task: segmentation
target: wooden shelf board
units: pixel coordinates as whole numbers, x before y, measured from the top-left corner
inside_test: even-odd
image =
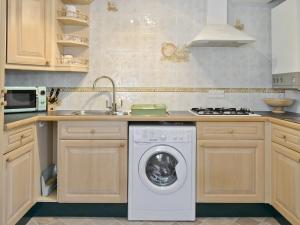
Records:
[[[88,70],[88,66],[68,66],[62,65],[51,67],[46,67],[26,65],[20,65],[10,64],[5,64],[5,69],[23,70],[28,71],[47,71],[66,72],[74,72],[87,73],[89,69]]]
[[[56,69],[57,71],[74,72],[88,72],[89,69],[88,66],[82,65],[68,65],[58,64],[56,65]]]
[[[95,0],[63,0],[61,1],[65,4],[79,4],[86,5],[91,3]]]
[[[63,40],[59,40],[61,41],[57,41],[58,44],[62,46],[69,47],[88,47],[88,44],[83,43],[79,42],[69,41]]]
[[[86,20],[78,19],[70,17],[58,17],[57,20],[63,24],[66,25],[82,26],[88,26],[88,22]]]
[[[57,190],[55,190],[48,196],[41,196],[36,200],[39,202],[57,202]]]

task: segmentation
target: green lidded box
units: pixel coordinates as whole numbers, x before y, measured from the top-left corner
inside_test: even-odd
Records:
[[[158,116],[163,116],[167,114],[167,108],[165,104],[135,104],[131,106],[131,114],[133,115]]]

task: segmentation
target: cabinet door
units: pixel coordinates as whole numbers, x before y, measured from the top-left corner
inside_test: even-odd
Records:
[[[4,156],[5,165],[4,166],[5,188],[5,211],[6,225],[12,225],[17,223],[23,216],[33,205],[33,161],[34,143],[32,142]]]
[[[48,19],[49,15],[48,11],[50,7],[47,7],[47,0],[8,0],[8,13],[7,22],[8,26],[7,41],[7,63],[17,64],[34,65],[47,65],[47,45],[46,40],[49,35],[47,32],[48,27],[47,23],[49,23]]]
[[[246,140],[224,141],[210,140],[208,141],[198,141],[197,158],[197,202],[220,202],[224,203],[247,202],[264,202],[264,141]]]
[[[300,154],[294,151],[275,143],[272,143],[272,203],[275,208],[280,212],[293,224],[300,224]]]
[[[60,142],[58,172],[59,202],[95,203],[122,203],[127,202],[127,141],[121,140],[62,140]]]
[[[3,132],[4,124],[4,78],[5,74],[4,70],[6,51],[6,0],[0,0],[0,168],[3,168],[3,157],[2,155],[4,151],[4,142],[3,138],[4,138]],[[4,203],[3,196],[4,192],[3,171],[4,170],[0,169],[0,225],[4,225]]]

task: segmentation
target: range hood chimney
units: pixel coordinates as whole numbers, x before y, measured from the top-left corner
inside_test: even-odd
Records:
[[[189,47],[239,47],[243,45],[255,42],[255,39],[241,31],[232,26],[227,23],[228,18],[227,14],[228,10],[228,0],[207,0],[207,25],[203,29],[194,39],[189,45]]]

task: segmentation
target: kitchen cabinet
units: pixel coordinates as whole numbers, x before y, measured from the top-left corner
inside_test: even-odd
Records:
[[[272,194],[272,205],[292,223],[296,225],[300,225],[300,147],[299,149],[300,141],[300,132],[296,130],[282,126],[276,125],[272,125]]]
[[[283,74],[288,75],[288,73],[295,73],[300,72],[300,31],[299,27],[300,13],[300,2],[297,0],[289,0],[285,1],[272,9],[272,74]]]
[[[51,47],[49,38],[51,38],[50,32],[51,18],[51,1],[43,0],[9,0],[7,8],[7,63],[10,64],[24,65],[39,66],[50,66],[50,61],[49,54]]]
[[[273,143],[272,146],[272,205],[281,213],[293,224],[300,224],[300,154],[285,147],[275,143]]]
[[[64,203],[69,203],[73,202],[82,203],[123,203],[127,202],[127,130],[127,122],[109,122],[102,121],[98,122],[92,121],[87,122],[81,121],[76,122],[59,122],[59,138],[58,161],[58,201]]]
[[[198,141],[197,148],[197,202],[234,203],[241,203],[264,202],[265,185],[264,162],[265,158],[264,145],[265,147],[264,134],[264,123],[258,122],[240,122],[236,123],[224,122],[202,122],[197,124]]]
[[[5,225],[13,225],[17,223],[29,209],[33,206],[34,202],[33,193],[33,171],[34,145],[34,141],[27,144],[5,155],[4,156],[4,163],[3,167],[4,175],[4,197]]]
[[[198,169],[197,194],[197,198],[198,202],[264,202],[264,141],[260,140],[237,140],[233,141],[213,140],[198,140],[197,165]]]
[[[4,135],[3,136],[4,119],[4,103],[5,105],[4,98],[4,80],[5,72],[4,68],[5,64],[6,48],[6,0],[0,0],[0,168],[4,168],[3,167],[3,153],[4,145],[3,147],[4,139],[3,141]],[[1,169],[0,170],[0,225],[4,225],[4,199],[3,201],[4,193],[3,170]]]

